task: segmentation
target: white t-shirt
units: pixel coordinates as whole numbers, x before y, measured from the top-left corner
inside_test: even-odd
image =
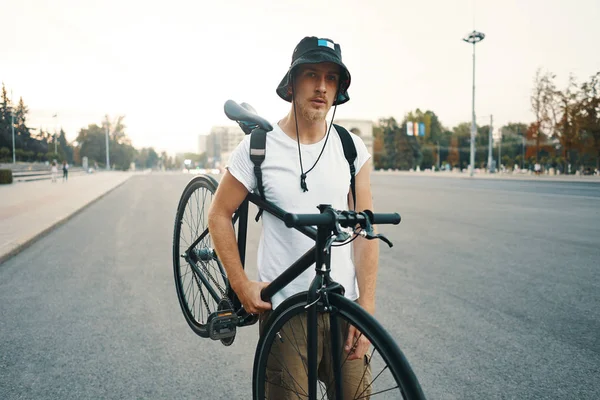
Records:
[[[267,133],[266,156],[261,168],[266,199],[287,212],[298,213],[318,213],[317,205],[322,204],[331,204],[334,209],[348,210],[348,194],[350,190],[350,170],[344,154],[341,140],[333,126],[322,155],[314,169],[307,174],[306,183],[308,191],[303,193],[300,184],[301,173],[297,142],[284,133],[275,123],[273,131]],[[294,229],[287,228],[284,223],[265,211],[262,216],[262,229],[258,251],[258,277],[260,281],[271,282],[315,244],[313,240]],[[357,299],[359,295],[354,266],[351,257],[351,244],[332,248],[331,263],[331,278],[345,287],[345,296],[352,300]],[[248,134],[231,155],[226,169],[250,191],[256,191],[256,180],[253,169],[254,165],[249,158],[250,136]],[[316,273],[314,265],[272,297],[273,309],[285,299],[299,292],[307,290]],[[307,145],[301,144],[303,171],[308,171],[314,164],[325,142],[326,135],[320,142]],[[356,175],[371,156],[362,140],[354,134],[350,133],[357,151],[357,157],[355,161]]]

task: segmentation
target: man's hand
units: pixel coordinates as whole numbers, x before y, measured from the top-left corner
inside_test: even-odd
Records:
[[[260,294],[261,290],[269,284],[268,282],[260,282],[248,280],[234,290],[247,313],[258,314],[264,311],[270,310],[272,308],[271,303],[265,302],[261,299]]]
[[[370,345],[370,341],[358,330],[353,326],[349,324],[348,335],[344,348],[345,352],[349,353],[348,360],[362,359],[369,349]]]

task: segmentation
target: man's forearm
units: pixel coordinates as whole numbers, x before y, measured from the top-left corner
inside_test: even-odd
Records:
[[[209,216],[209,227],[211,238],[217,254],[226,271],[229,282],[234,291],[242,284],[249,280],[248,279],[242,266],[231,218],[217,216]]]
[[[368,240],[359,236],[353,243],[355,269],[360,295],[358,303],[370,313],[373,314],[375,311],[375,295],[378,266],[378,262],[379,244],[377,240]]]

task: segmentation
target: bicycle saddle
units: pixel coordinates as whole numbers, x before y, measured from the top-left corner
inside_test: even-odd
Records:
[[[243,106],[238,104],[234,100],[229,100],[225,102],[224,109],[225,115],[230,119],[234,121],[245,123],[249,125],[255,124],[259,127],[268,132],[274,130],[271,124],[263,118],[256,114],[254,110],[250,105],[243,103]]]

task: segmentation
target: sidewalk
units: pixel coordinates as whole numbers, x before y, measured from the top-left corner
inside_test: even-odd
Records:
[[[18,253],[57,225],[66,221],[77,212],[128,180],[134,174],[129,172],[118,172],[102,172],[91,174],[70,176],[68,182],[63,183],[61,176],[55,184],[47,180],[31,182],[18,182],[7,185],[0,185],[0,264],[7,259]]]
[[[600,176],[566,175],[544,175],[514,174],[504,173],[496,174],[480,173],[476,174],[472,177],[467,173],[440,171],[442,172],[420,171],[377,170],[372,173],[382,175],[403,175],[407,176],[424,177],[454,178],[471,179],[504,180],[537,181],[552,182],[581,182],[600,183]]]

